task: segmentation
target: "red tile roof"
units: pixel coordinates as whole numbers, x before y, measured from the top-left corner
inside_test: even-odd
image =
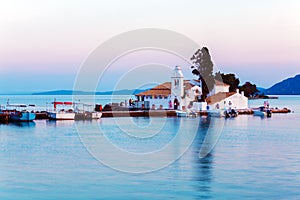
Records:
[[[137,96],[159,96],[159,95],[164,97],[168,97],[171,93],[171,82],[166,82],[164,83],[159,85],[149,90],[142,92],[138,94],[135,95]],[[190,89],[195,85],[191,83],[190,80],[184,80],[184,88],[186,89]]]
[[[220,92],[218,93],[213,95],[207,98],[206,99],[207,104],[209,105],[217,103],[237,93],[235,92]]]
[[[138,94],[135,95],[138,96],[153,96],[157,95],[156,96],[160,95],[164,97],[166,97],[170,95],[171,93],[171,82],[166,82],[164,83],[159,85],[149,90],[142,92]]]

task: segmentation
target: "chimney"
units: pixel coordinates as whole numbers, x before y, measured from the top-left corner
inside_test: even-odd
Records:
[[[236,93],[239,93],[239,89],[236,89]]]
[[[244,91],[241,91],[241,95],[244,96]]]

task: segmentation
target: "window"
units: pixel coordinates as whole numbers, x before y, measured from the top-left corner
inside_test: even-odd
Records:
[[[175,79],[174,81],[174,85],[177,86],[179,85],[179,79]]]

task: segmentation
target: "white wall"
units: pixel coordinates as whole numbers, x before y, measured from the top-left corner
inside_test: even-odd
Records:
[[[205,102],[193,102],[193,106],[191,110],[196,111],[206,111],[207,109],[207,103]]]
[[[220,92],[229,92],[229,87],[231,86],[219,85],[215,85],[213,89],[209,94],[209,96],[211,96]]]
[[[230,108],[235,109],[244,109],[248,108],[248,98],[238,93],[235,94],[217,103],[210,105],[209,104],[209,109],[217,109],[217,104],[219,105],[219,109],[226,109]],[[229,102],[231,102],[231,105],[229,105]]]
[[[169,104],[170,98],[164,99],[165,98],[161,99],[156,99],[152,98],[152,99],[144,97],[146,98],[143,100],[148,101],[149,101],[150,107],[151,110],[153,104],[154,104],[156,109],[159,109],[160,107],[161,104],[163,107],[163,109],[167,109],[169,108]],[[173,106],[173,101],[172,104]]]

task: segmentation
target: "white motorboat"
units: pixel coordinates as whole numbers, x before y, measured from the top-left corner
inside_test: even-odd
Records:
[[[175,111],[178,118],[179,117],[187,117],[188,115],[189,114],[185,111],[177,110]]]
[[[57,107],[57,105],[61,105],[65,107],[67,106],[71,106],[74,104],[71,102],[58,102],[54,101],[53,103],[54,107],[54,110],[48,111],[47,112],[49,119],[58,120],[74,120],[75,118],[75,113],[72,108],[67,109],[62,109],[58,110]]]
[[[183,111],[185,110],[177,110],[175,111],[178,118],[179,117],[197,117],[197,112],[195,112],[191,110]]]
[[[92,119],[100,119],[102,117],[102,113],[100,112],[92,112]]]
[[[102,116],[102,112],[95,111],[91,111],[92,109],[92,104],[83,103],[79,102],[74,102],[73,105],[74,105],[76,116],[75,114],[75,119],[100,119]]]
[[[74,112],[58,111],[50,111],[48,112],[48,116],[50,119],[59,120],[74,120],[75,118],[75,114]]]

